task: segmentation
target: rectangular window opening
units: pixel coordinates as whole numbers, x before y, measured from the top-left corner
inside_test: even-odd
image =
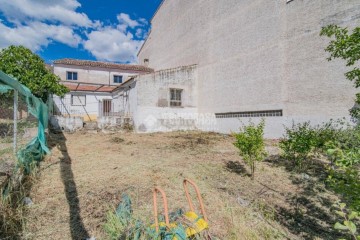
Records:
[[[116,83],[122,83],[123,81],[123,76],[118,75],[114,75],[113,78],[113,82]]]
[[[71,105],[74,106],[86,106],[86,95],[71,95]]]
[[[181,107],[182,105],[182,91],[184,90],[180,89],[170,89],[170,106],[173,107]]]
[[[78,76],[77,72],[67,72],[67,78],[65,79],[70,80],[78,80]]]

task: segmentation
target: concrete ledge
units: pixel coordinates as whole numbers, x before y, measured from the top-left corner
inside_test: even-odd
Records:
[[[50,119],[50,124],[51,128],[56,129],[54,130],[59,130],[73,132],[83,129],[84,123],[83,118],[79,117],[71,117],[55,116],[51,116]]]

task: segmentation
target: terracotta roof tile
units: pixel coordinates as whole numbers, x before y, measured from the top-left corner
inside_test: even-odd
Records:
[[[140,65],[126,64],[122,64],[107,62],[95,61],[85,60],[81,60],[65,58],[65,59],[54,60],[54,64],[60,64],[78,66],[98,67],[100,68],[115,69],[127,71],[131,71],[143,73],[149,73],[154,72],[154,70],[150,68]]]

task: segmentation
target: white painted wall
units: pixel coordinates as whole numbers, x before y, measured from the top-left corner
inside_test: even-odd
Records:
[[[108,99],[113,100],[113,96],[111,94],[99,93],[91,93],[87,92],[82,93],[76,92],[71,92],[67,94],[62,98],[55,96],[53,97],[54,103],[60,111],[64,116],[77,116],[82,117],[86,121],[92,120],[96,120],[99,114],[99,102],[103,101],[104,99]],[[71,103],[71,95],[86,95],[86,106],[73,106]]]
[[[123,87],[126,88],[119,93],[120,98],[119,102],[122,104],[124,113],[132,116],[136,131],[141,132],[174,131],[172,130],[193,130],[207,127],[209,124],[205,123],[204,118],[209,116],[199,116],[197,106],[198,102],[197,83],[197,76],[196,65],[158,71],[151,74],[143,75],[136,77],[136,79]],[[170,88],[182,89],[182,107],[170,107]],[[214,127],[214,121],[211,126]]]
[[[129,71],[120,71],[116,69],[106,69],[93,67],[65,65],[61,64],[55,64],[54,67],[54,74],[58,75],[62,81],[79,82],[98,84],[119,85],[118,83],[114,83],[113,80],[114,75],[123,76],[123,81],[127,80],[131,76],[139,75],[137,73]],[[67,71],[72,72],[78,72],[78,80],[76,81],[71,80],[67,80]]]
[[[344,76],[346,70],[344,61],[327,61],[328,54],[324,50],[329,40],[319,36],[321,27],[330,24],[337,24],[351,28],[360,25],[360,0],[295,0],[287,4],[285,0],[281,1],[257,0],[251,1],[229,0],[166,0],[152,21],[152,30],[139,55],[139,62],[149,58],[149,67],[159,70],[194,64],[198,65],[197,108],[200,113],[211,114],[229,112],[238,112],[283,109],[284,117],[268,118],[266,133],[268,137],[278,137],[282,135],[283,124],[289,125],[293,121],[303,121],[310,120],[315,123],[348,116],[348,109],[353,106],[355,90],[352,85]],[[241,124],[235,119],[217,119],[217,126],[220,132],[236,131]]]

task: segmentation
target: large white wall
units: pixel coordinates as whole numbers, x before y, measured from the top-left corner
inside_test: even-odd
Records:
[[[328,55],[324,50],[329,40],[319,36],[321,27],[330,24],[337,24],[351,28],[360,25],[360,0],[294,0],[289,3],[285,0],[274,1],[264,0],[166,0],[152,20],[152,30],[139,55],[139,60],[149,59],[149,67],[159,70],[192,64],[198,64],[198,109],[200,113],[221,113],[283,109],[284,117],[269,118],[267,130],[268,137],[278,137],[282,135],[283,124],[289,125],[293,120],[298,121],[310,120],[315,123],[348,116],[348,109],[352,107],[355,91],[351,83],[345,79],[345,63],[341,61],[327,62]],[[226,132],[237,130],[240,124],[238,119],[217,119],[219,131]],[[240,119],[246,123],[249,119]]]

